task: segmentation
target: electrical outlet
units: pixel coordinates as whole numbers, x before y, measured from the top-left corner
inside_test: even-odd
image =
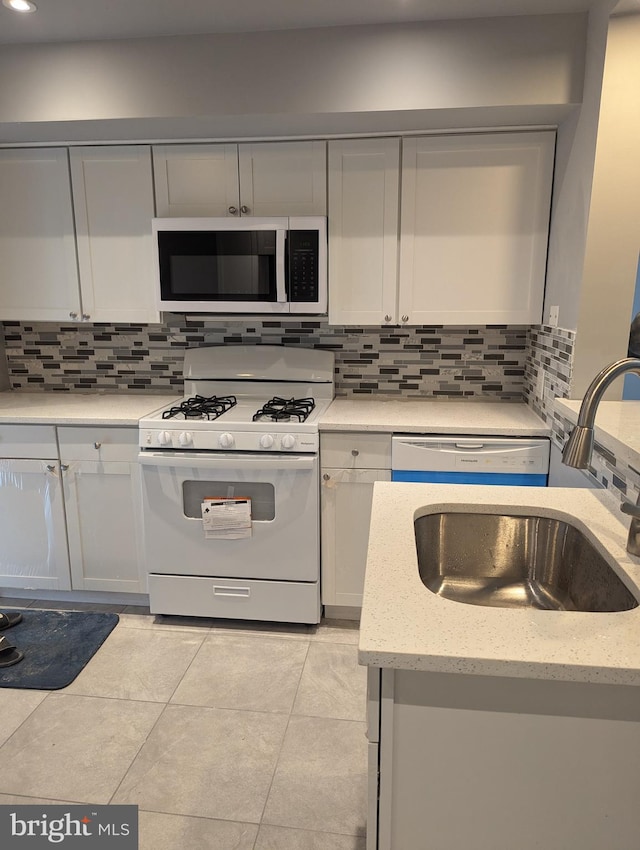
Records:
[[[549,325],[552,327],[558,327],[559,315],[559,306],[551,306],[549,309]]]
[[[544,372],[540,369],[539,369],[536,380],[536,396],[542,399],[544,395]]]

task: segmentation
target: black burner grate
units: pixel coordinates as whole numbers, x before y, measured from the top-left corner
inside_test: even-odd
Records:
[[[301,422],[305,421],[315,407],[315,402],[313,398],[289,399],[285,399],[278,397],[274,397],[253,415],[253,421],[264,419],[269,419],[273,421],[286,421],[292,419],[296,419]]]
[[[167,419],[181,416],[185,419],[199,419],[214,420],[236,405],[237,401],[235,396],[217,397],[218,396],[206,397],[197,395],[183,401],[178,405],[163,411],[162,418]]]

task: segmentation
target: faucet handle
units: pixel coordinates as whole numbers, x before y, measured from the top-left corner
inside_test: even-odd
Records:
[[[630,515],[632,518],[630,524],[626,548],[627,552],[635,556],[640,556],[640,493],[639,493],[636,505],[625,499],[621,502],[620,509],[623,513]]]
[[[634,504],[632,502],[625,500],[621,502],[620,509],[623,513],[627,514],[635,518],[640,519],[640,494],[638,498],[638,503]]]

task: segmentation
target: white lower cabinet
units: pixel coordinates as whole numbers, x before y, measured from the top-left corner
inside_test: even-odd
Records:
[[[72,585],[73,589],[120,592],[146,592],[140,545],[140,483],[137,459],[138,431],[134,428],[90,428],[69,426],[57,428],[63,472],[64,492]]]
[[[35,589],[67,590],[71,587],[70,580],[60,463],[57,456],[55,429],[51,426],[30,426],[10,425],[0,427],[0,579],[0,585],[7,587]]]
[[[390,457],[391,437],[387,434],[359,434],[337,433],[321,435],[321,570],[322,602],[324,606],[361,607],[367,551],[373,487],[375,481],[391,481]]]
[[[1,458],[0,463],[0,538],[2,542],[0,550],[0,584],[7,587],[62,590],[70,589],[70,585],[60,465],[57,459],[11,459]]]
[[[383,669],[379,701],[380,737],[370,743],[369,773],[371,784],[378,784],[378,794],[370,792],[367,825],[367,850],[461,850],[530,850],[558,848],[637,850],[640,821],[634,793],[640,781],[640,706],[636,687],[402,670]]]
[[[61,427],[56,430],[54,426],[8,425],[0,428],[0,586],[28,589],[146,592],[146,581],[141,559],[139,509],[140,499],[136,428],[107,427],[103,428]]]

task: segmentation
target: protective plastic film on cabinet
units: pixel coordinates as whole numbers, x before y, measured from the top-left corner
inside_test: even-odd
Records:
[[[0,553],[0,583],[13,587],[36,588],[69,589],[70,583],[59,462],[51,460],[29,459],[0,459],[0,538],[2,542]]]

